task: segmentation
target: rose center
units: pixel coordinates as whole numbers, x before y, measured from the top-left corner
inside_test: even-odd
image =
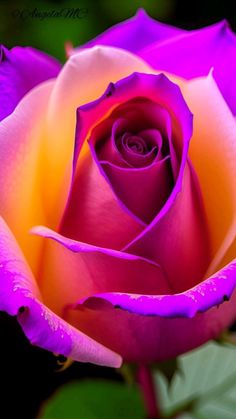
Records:
[[[138,136],[127,133],[123,135],[122,138],[121,143],[122,141],[122,147],[123,147],[128,151],[130,151],[136,154],[138,154],[142,155],[147,153],[148,151],[147,145],[143,138],[142,138]]]

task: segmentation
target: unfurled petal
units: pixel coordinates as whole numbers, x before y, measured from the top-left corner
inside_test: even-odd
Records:
[[[139,295],[120,293],[104,293],[80,302],[76,305],[67,309],[65,317],[69,322],[108,347],[120,353],[125,361],[141,362],[161,361],[175,357],[204,343],[210,339],[218,337],[220,332],[234,321],[236,313],[236,296],[234,290],[236,286],[236,259],[233,262],[210,278],[192,289],[181,294],[160,296]]]
[[[163,317],[186,317],[190,318],[194,317],[197,313],[204,312],[230,299],[236,287],[236,258],[231,263],[226,266],[204,281],[192,288],[182,293],[171,295],[167,295],[163,296],[159,295],[140,295],[120,293],[103,293],[92,296],[102,298],[112,303],[113,306],[118,306],[130,312],[145,315],[155,315]],[[234,306],[234,313],[236,313],[236,309]]]
[[[231,30],[227,22],[224,21],[205,28],[186,32],[161,44],[159,42],[151,44],[139,52],[140,56],[146,60],[151,66],[159,71],[165,71],[189,79],[201,76],[206,76],[212,67],[214,70],[214,77],[226,101],[235,115],[236,113],[236,99],[235,95],[236,83],[235,75],[236,69],[236,36]]]
[[[12,113],[18,103],[25,94],[34,87],[42,82],[57,76],[61,67],[60,63],[55,59],[42,52],[32,48],[26,47],[16,47],[8,51],[6,47],[0,46],[0,100],[1,104],[0,111],[0,120]]]
[[[82,298],[88,297],[98,292],[115,291],[131,292],[154,294],[164,294],[172,292],[159,266],[141,257],[127,253],[91,245],[70,239],[44,227],[35,227],[32,232],[39,235],[54,240],[46,240],[44,256],[43,262],[44,268],[39,279],[41,291],[45,302],[52,310],[64,317],[64,310],[68,306],[72,305]]]
[[[43,304],[39,291],[33,276],[12,234],[0,216],[0,309],[5,311],[12,315],[17,315],[18,320],[31,343],[51,351],[71,358],[83,362],[92,362],[96,364],[116,367],[120,366],[121,361],[121,357],[73,327],[61,319]]]
[[[104,45],[122,48],[132,52],[138,53],[143,48],[155,42],[160,42],[174,37],[182,33],[185,33],[185,31],[157,21],[148,16],[144,9],[139,9],[134,17],[116,25],[106,31],[91,41],[81,47],[91,47],[95,45]]]

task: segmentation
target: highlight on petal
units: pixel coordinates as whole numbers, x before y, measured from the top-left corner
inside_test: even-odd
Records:
[[[42,82],[57,76],[60,70],[61,64],[57,60],[38,50],[28,47],[15,47],[9,51],[5,46],[0,46],[0,100],[1,104],[0,113],[0,121],[7,116],[12,113],[18,103],[25,94],[34,87]]]
[[[155,42],[159,43],[159,42],[170,39],[185,32],[184,30],[159,22],[149,16],[144,9],[138,9],[138,10],[135,16],[129,19],[111,27],[103,33],[97,36],[96,38],[81,46],[83,48],[89,48],[95,45],[104,45],[122,48],[132,52],[137,53],[145,47]],[[72,55],[78,48],[71,51]]]
[[[50,167],[47,181],[50,186],[48,190],[47,201],[52,208],[54,202],[60,200],[61,186],[65,181],[65,175],[67,183],[62,199],[66,200],[71,174],[69,169],[67,173],[67,167],[71,168],[71,157],[73,154],[75,129],[76,125],[76,109],[80,106],[94,100],[102,94],[111,80],[114,82],[136,71],[151,72],[150,68],[143,60],[128,52],[117,48],[97,46],[91,48],[82,50],[71,56],[64,66],[57,79],[51,96],[48,115],[47,129],[50,140],[47,145],[47,151],[50,161]],[[51,222],[56,226],[55,219]],[[58,209],[54,207],[54,214]],[[58,214],[59,221],[61,214]],[[50,159],[53,154],[54,158]]]
[[[47,111],[48,102],[53,86],[54,81],[47,81],[32,89],[20,102],[14,111],[6,118],[0,122],[0,194],[1,198],[0,203],[0,215],[4,217],[17,239],[34,272],[37,270],[38,254],[41,245],[40,241],[33,240],[28,233],[29,229],[34,225],[38,223],[44,223],[46,219],[44,210],[43,191],[47,174],[46,164],[43,157],[45,116]]]
[[[18,320],[21,325],[24,332],[31,342],[33,344],[48,350],[74,359],[81,362],[90,362],[101,365],[119,367],[121,363],[121,357],[107,348],[95,341],[64,321],[43,304],[37,285],[24,257],[13,236],[3,219],[0,216],[0,309],[5,311],[12,315],[17,315]]]
[[[236,228],[236,167],[235,163],[236,159],[236,143],[235,138],[236,126],[236,122],[222,96],[211,74],[206,78],[201,78],[193,80],[183,84],[181,88],[186,101],[191,110],[194,114],[194,129],[189,152],[191,161],[197,172],[201,188],[204,203],[211,242],[213,258],[205,276],[209,276],[221,267],[223,267],[222,260],[227,251],[235,240]],[[235,257],[235,253],[225,262],[227,263]],[[207,105],[207,119],[206,116],[206,103]]]
[[[236,36],[230,28],[228,23],[224,20],[211,26],[183,33],[162,43],[157,42],[148,46],[138,53],[143,58],[155,69],[168,72],[189,79],[207,75],[212,67],[214,68],[214,77],[225,99],[233,113],[236,114],[236,99],[234,94],[236,87],[235,75],[236,69]]]

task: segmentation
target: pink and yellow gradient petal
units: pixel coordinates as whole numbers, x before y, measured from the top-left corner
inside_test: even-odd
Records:
[[[44,211],[44,205],[41,192],[43,187],[42,180],[45,175],[46,170],[43,159],[43,132],[47,106],[53,85],[53,80],[42,84],[33,89],[21,100],[16,108],[8,117],[1,121],[0,126],[0,194],[1,198],[0,203],[0,215],[4,217],[17,239],[33,270],[36,271],[40,247],[40,241],[33,240],[28,232],[32,225],[42,222],[46,222]]]
[[[193,137],[191,141],[189,154],[198,176],[200,183],[207,216],[207,221],[210,233],[214,257],[207,271],[205,277],[209,276],[222,266],[222,259],[235,240],[236,228],[236,142],[236,121],[221,94],[211,74],[207,77],[193,80],[182,84],[181,88],[186,101],[190,109],[194,115],[194,124]],[[236,256],[235,247],[231,252],[231,259],[227,257],[226,264]]]

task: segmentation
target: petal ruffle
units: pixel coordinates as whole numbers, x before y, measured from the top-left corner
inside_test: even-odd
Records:
[[[26,47],[16,47],[8,51],[6,47],[0,46],[0,100],[1,104],[0,113],[0,121],[7,116],[12,113],[18,103],[25,94],[34,87],[42,82],[57,76],[61,67],[60,63],[55,59],[42,52],[32,48]]]
[[[2,218],[0,220],[0,309],[5,311],[12,315],[16,315],[26,335],[33,344],[56,353],[62,354],[75,360],[82,362],[90,362],[101,365],[119,367],[121,363],[121,357],[107,348],[95,341],[64,321],[45,306],[41,299],[39,291],[33,276],[13,236]]]

